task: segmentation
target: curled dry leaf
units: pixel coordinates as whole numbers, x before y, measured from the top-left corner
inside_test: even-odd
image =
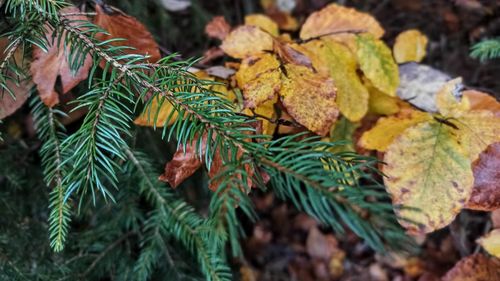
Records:
[[[473,184],[473,175],[470,167],[471,163],[459,141],[454,129],[442,123],[432,121],[418,124],[405,130],[387,149],[383,160],[388,164],[382,170],[388,176],[384,180],[387,189],[393,200],[393,204],[400,218],[400,224],[407,228],[410,233],[427,233],[446,226],[453,220],[470,196]]]
[[[500,258],[500,229],[494,229],[485,236],[479,239],[478,243],[490,254],[498,258]]]
[[[154,62],[158,61],[161,57],[158,45],[152,35],[142,23],[135,18],[115,9],[110,15],[104,8],[97,4],[95,7],[97,13],[94,19],[94,23],[108,32],[110,34],[99,33],[95,35],[96,39],[103,41],[115,38],[119,38],[126,39],[126,41],[114,41],[110,44],[117,46],[129,46],[136,49],[125,49],[124,52],[128,54],[140,54],[150,56],[149,61]],[[101,62],[101,66],[104,66],[104,62]]]
[[[423,110],[429,112],[437,112],[437,109],[435,95],[443,86],[447,81],[451,80],[451,77],[445,73],[426,65],[425,65],[412,62],[401,65],[399,69],[400,84],[397,90],[398,97]]]
[[[221,40],[224,40],[227,36],[231,30],[231,26],[227,22],[223,16],[215,16],[205,27],[205,32],[209,37],[214,38]]]
[[[337,4],[330,4],[321,10],[313,13],[307,18],[300,32],[300,38],[304,40],[315,38],[331,34],[346,32],[364,32],[371,33],[376,38],[380,38],[384,33],[383,29],[375,18],[369,14],[358,11],[354,9],[341,6]]]
[[[335,100],[336,94],[332,79],[327,76],[315,73],[310,69],[304,66],[289,64],[284,66],[286,71],[283,75],[283,81],[280,93],[283,104],[291,116],[299,123],[311,131],[319,135],[324,136],[328,133],[331,127],[338,117],[339,113]]]
[[[185,180],[193,174],[201,167],[202,163],[199,157],[193,144],[189,144],[184,147],[184,151],[182,147],[175,152],[173,157],[171,161],[166,164],[163,174],[159,176],[159,180],[169,183],[174,189]]]
[[[29,96],[30,90],[33,86],[33,84],[30,80],[23,76],[17,77],[17,75],[13,74],[8,70],[4,75],[4,77],[12,77],[19,78],[20,81],[15,81],[8,79],[5,83],[7,88],[11,91],[15,98],[11,96],[8,92],[0,88],[0,120],[12,114],[18,110],[25,102]],[[17,48],[11,58],[18,66],[23,65],[23,70],[26,66],[27,62],[24,58],[24,56],[21,48]],[[5,58],[6,53],[4,52],[8,46],[9,42],[7,38],[0,38],[0,62]]]
[[[463,258],[449,271],[443,276],[442,281],[487,281],[500,280],[500,261],[497,259],[489,258],[482,254],[475,254],[470,256]]]
[[[357,74],[357,65],[356,58],[348,48],[342,44],[334,41],[333,40],[314,40],[300,46],[311,59],[316,70],[321,73],[328,75],[332,78],[337,91],[337,95],[336,102],[340,111],[345,117],[354,122],[359,120],[364,117],[368,109],[369,94],[367,90],[361,82]]]
[[[473,163],[474,183],[474,188],[471,196],[466,205],[466,208],[475,210],[488,211],[492,211],[500,208],[500,142],[492,144],[484,151],[479,155],[479,159]]]
[[[278,56],[283,63],[289,63],[297,65],[302,65],[307,67],[313,70],[313,66],[310,58],[303,53],[294,48],[290,44],[274,39],[274,51]]]
[[[391,50],[387,47],[383,41],[377,39],[372,35],[367,34],[358,36],[356,41],[357,43],[356,55],[361,69],[366,77],[373,85],[375,87],[382,92],[390,96],[396,96],[396,91],[399,85],[399,74],[398,67],[392,56]]]
[[[269,34],[261,29],[257,27],[244,25],[239,27],[235,29],[226,37],[222,43],[221,48],[225,53],[232,57],[241,59],[252,55],[260,53],[264,51],[271,51],[273,48],[273,37]]]
[[[397,63],[416,62],[420,62],[424,58],[426,54],[426,50],[428,42],[428,38],[418,30],[413,29],[402,32],[398,35],[395,42],[393,49],[394,57]]]
[[[46,36],[48,44],[46,52],[37,46],[33,46],[33,60],[30,69],[33,81],[36,85],[41,99],[47,106],[51,107],[59,103],[59,98],[58,93],[55,89],[56,81],[60,76],[61,88],[61,94],[67,93],[79,83],[87,78],[89,70],[92,64],[91,56],[87,54],[80,68],[74,73],[71,69],[68,60],[68,53],[65,51],[71,48],[65,45],[65,41],[61,39],[59,45],[54,45],[59,41],[51,36],[53,31],[49,26],[45,26],[47,31]],[[89,19],[85,16],[77,14],[81,11],[73,6],[64,8],[59,12],[62,14],[74,14],[65,17],[71,21],[67,24],[76,25],[80,23],[72,21],[85,21]],[[66,32],[64,31],[61,37],[64,38]]]
[[[468,99],[470,106],[470,110],[487,110],[493,112],[496,116],[500,116],[500,103],[492,96],[486,93],[474,90],[467,90],[462,92],[462,95]]]
[[[272,19],[265,15],[259,14],[246,15],[244,21],[245,25],[258,27],[267,32],[271,35],[275,37],[279,36],[279,31],[278,26]]]

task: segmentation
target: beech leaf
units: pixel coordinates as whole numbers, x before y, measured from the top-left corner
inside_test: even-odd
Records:
[[[265,31],[271,35],[276,37],[279,35],[279,31],[278,26],[272,19],[265,15],[259,14],[246,15],[244,21],[245,25],[258,27]]]
[[[94,19],[94,23],[108,32],[110,34],[99,33],[95,35],[96,39],[103,41],[113,38],[121,38],[127,40],[115,41],[111,42],[112,45],[119,46],[129,46],[136,49],[124,49],[123,51],[128,54],[137,54],[137,53],[150,56],[149,61],[154,62],[158,61],[161,57],[158,45],[152,35],[142,23],[135,18],[120,11],[114,11],[110,14],[98,4],[95,7],[97,13]],[[103,66],[105,62],[101,62],[101,66]]]
[[[500,268],[500,261],[493,258],[489,258],[482,254],[478,253],[467,257],[462,258],[454,267],[443,276],[442,281],[487,281],[500,280],[500,271],[497,269]]]
[[[387,164],[382,171],[388,176],[384,180],[388,191],[392,197],[394,206],[400,218],[400,224],[404,226],[412,233],[427,233],[446,226],[453,220],[470,196],[473,185],[473,175],[470,167],[471,163],[464,149],[460,144],[454,129],[442,123],[433,121],[421,123],[407,129],[387,148],[384,159]]]
[[[48,44],[46,52],[37,46],[33,46],[33,60],[30,69],[33,81],[36,85],[41,99],[47,106],[52,107],[59,103],[59,98],[58,93],[55,89],[57,79],[60,77],[61,87],[61,94],[65,94],[88,77],[89,70],[92,64],[92,58],[88,53],[83,61],[83,65],[74,73],[71,69],[68,60],[68,55],[67,50],[71,48],[65,40],[58,40],[52,37],[53,29],[48,26],[46,28],[47,31],[46,36]],[[70,6],[60,10],[60,14],[72,14],[65,17],[69,20],[67,24],[74,25],[79,25],[75,21],[84,21],[89,19],[85,16],[77,14],[81,11],[74,6]],[[60,38],[65,38],[65,30]],[[54,44],[60,42],[58,46]]]
[[[313,13],[308,17],[304,23],[300,32],[300,38],[304,40],[337,33],[346,32],[367,32],[372,34],[376,38],[380,38],[384,33],[384,31],[377,20],[371,15],[367,13],[360,12],[354,9],[341,6],[337,4],[330,4],[321,10]]]
[[[391,50],[387,47],[383,41],[377,39],[369,34],[357,36],[357,47],[356,54],[361,69],[370,82],[379,90],[384,93],[391,96],[395,96],[397,88],[399,84],[399,76],[398,67],[392,56]]]
[[[346,46],[331,40],[314,40],[301,46],[312,60],[316,70],[331,77],[337,90],[337,95],[336,102],[341,113],[352,122],[359,121],[367,113],[369,96],[368,91],[361,82],[357,74],[357,65],[356,58]]]
[[[225,53],[232,57],[241,59],[252,55],[260,53],[264,51],[271,51],[273,48],[273,37],[269,34],[258,27],[252,26],[243,25],[235,29],[226,37],[222,43],[221,48]]]
[[[284,66],[286,72],[282,76],[283,81],[280,93],[283,104],[291,116],[299,123],[311,131],[319,135],[324,136],[329,132],[330,128],[337,118],[339,113],[335,100],[336,94],[332,79],[327,76],[315,73],[310,69],[304,66],[289,64]]]
[[[205,27],[205,32],[209,37],[216,38],[220,40],[224,40],[227,36],[229,33],[231,29],[231,27],[227,22],[223,16],[215,16]]]
[[[426,54],[426,50],[428,42],[428,38],[418,30],[413,29],[402,32],[398,35],[395,42],[393,49],[394,57],[398,64],[414,61],[415,62],[420,62],[424,58]]]
[[[494,229],[486,235],[479,239],[478,243],[490,254],[498,258],[500,258],[500,229]],[[500,273],[499,276],[500,278]]]

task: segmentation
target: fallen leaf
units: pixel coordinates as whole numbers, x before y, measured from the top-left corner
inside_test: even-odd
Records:
[[[235,76],[238,86],[242,89],[245,102],[245,107],[250,108],[255,108],[265,101],[270,100],[277,94],[281,86],[281,74],[279,68],[280,64],[276,57],[272,54],[265,53],[252,56],[243,60],[241,65]]]
[[[310,69],[304,66],[300,66],[291,64],[284,65],[286,71],[282,76],[282,84],[280,92],[283,104],[291,116],[299,123],[311,131],[319,135],[324,136],[329,132],[330,128],[337,118],[339,112],[335,100],[336,94],[332,79],[326,76],[314,72]]]
[[[368,90],[370,94],[369,101],[369,112],[380,115],[392,115],[397,113],[400,109],[400,105],[401,101],[398,98],[389,96],[381,92],[375,88],[367,86]]]
[[[393,50],[395,61],[400,64],[413,61],[414,62],[420,62],[424,58],[426,54],[426,50],[428,42],[428,38],[418,30],[413,29],[402,32],[396,38]]]
[[[294,48],[289,44],[282,42],[278,40],[274,40],[274,50],[280,59],[282,63],[289,63],[298,65],[302,65],[312,69],[313,67],[312,63],[310,58],[303,53]]]
[[[202,163],[197,152],[195,147],[192,143],[188,143],[186,146],[178,148],[173,157],[171,161],[166,164],[163,174],[159,176],[159,180],[165,182],[169,183],[171,187],[175,188],[185,180],[193,174],[201,167]],[[207,140],[201,140],[205,142]]]
[[[217,77],[223,79],[227,79],[231,76],[235,74],[235,70],[222,66],[213,66],[206,69],[205,70],[206,73],[211,76]]]
[[[176,120],[178,116],[178,113],[170,102],[165,98],[153,97],[150,105],[146,107],[142,113],[134,120],[134,124],[141,126],[145,126],[159,128],[163,127],[168,120],[167,126],[172,125]]]
[[[487,281],[500,280],[500,271],[498,270],[500,267],[500,262],[493,258],[489,258],[480,253],[462,258],[454,267],[443,276],[442,281]]]
[[[469,198],[473,187],[473,174],[470,168],[471,162],[466,152],[459,142],[455,130],[445,124],[432,121],[418,124],[405,130],[387,149],[383,160],[388,164],[382,170],[388,176],[384,180],[386,187],[392,198],[394,207],[399,217],[399,222],[412,233],[427,233],[446,226],[452,221]]]
[[[201,65],[205,65],[216,59],[223,57],[225,54],[223,50],[218,47],[214,47],[210,48],[204,52],[203,57],[199,62]]]
[[[364,133],[361,137],[358,143],[362,148],[373,150],[377,150],[382,152],[386,151],[387,147],[394,142],[395,139],[403,133],[406,129],[423,122],[432,120],[432,116],[426,113],[407,108],[395,115],[387,117],[383,117],[379,119],[374,127]]]
[[[486,93],[474,90],[467,90],[462,92],[462,95],[469,100],[470,108],[472,110],[487,110],[493,112],[496,116],[500,116],[500,103],[492,96]]]
[[[368,34],[364,35],[357,36],[357,46],[356,55],[361,69],[368,80],[380,91],[390,96],[396,96],[396,91],[399,85],[399,76],[398,67],[393,58],[390,50],[383,41],[376,39],[372,35]]]
[[[494,229],[485,236],[481,237],[478,242],[488,253],[498,258],[500,258],[500,229]]]
[[[336,102],[341,113],[351,121],[355,122],[361,120],[367,112],[368,106],[369,95],[368,91],[361,82],[357,74],[357,63],[355,57],[348,48],[341,44],[330,40],[315,40],[302,45],[306,55],[310,57],[316,70],[321,73],[331,76],[337,91]]]
[[[327,261],[332,257],[333,253],[338,247],[338,243],[336,239],[335,239],[333,235],[323,235],[317,227],[313,227],[309,232],[306,242],[306,250],[310,257],[319,259]]]
[[[244,21],[245,25],[258,27],[275,37],[279,36],[279,31],[278,26],[272,19],[265,15],[259,14],[251,14],[245,16]]]
[[[443,86],[447,81],[451,80],[451,77],[443,72],[426,65],[425,65],[412,62],[401,65],[399,68],[400,82],[397,92],[398,97],[405,101],[406,101],[422,110],[429,112],[437,112],[436,100],[435,95]]]
[[[177,12],[182,11],[190,7],[191,5],[191,1],[189,0],[161,0],[161,2],[164,8],[169,11],[173,12]]]
[[[461,78],[456,78],[445,83],[441,89],[437,92],[436,97],[436,105],[438,112],[444,116],[448,117],[457,118],[461,117],[465,112],[469,111],[470,107],[469,100],[466,98],[462,98],[461,90],[463,87]]]
[[[16,79],[6,79],[5,85],[12,93],[14,97],[4,89],[0,87],[0,120],[16,112],[25,102],[29,98],[30,90],[34,84],[28,77],[24,77],[24,75],[18,76],[10,71],[7,71],[2,74],[4,78],[10,77]],[[24,69],[27,67],[28,60],[24,58],[22,48],[18,48],[11,58],[11,62]],[[4,61],[6,47],[8,47],[9,43],[8,39],[4,37],[5,38],[0,38],[0,61]]]
[[[127,40],[115,41],[109,43],[115,46],[129,46],[135,49],[124,49],[123,52],[127,54],[136,54],[149,55],[149,62],[157,62],[161,57],[158,44],[157,44],[152,35],[142,23],[135,18],[117,10],[113,10],[113,12],[109,14],[100,4],[95,5],[96,15],[93,22],[108,32],[108,34],[102,33],[97,33],[95,37],[97,40],[102,41],[108,40],[114,38],[121,38]],[[105,65],[105,61],[101,61],[101,68]]]
[[[280,10],[275,8],[271,8],[266,10],[266,13],[273,21],[277,23],[279,28],[283,30],[290,31],[295,31],[299,28],[299,24],[296,18],[293,17],[290,13],[281,11]]]
[[[59,103],[59,98],[58,93],[55,89],[56,82],[60,76],[61,88],[61,94],[65,94],[88,77],[89,70],[92,64],[92,57],[88,54],[86,55],[82,65],[76,72],[72,71],[67,58],[69,54],[65,51],[70,48],[64,40],[58,40],[52,37],[53,30],[47,26],[48,33],[45,34],[48,43],[47,52],[33,45],[33,60],[30,69],[33,81],[36,85],[41,99],[47,106],[52,107]],[[75,26],[81,24],[77,21],[85,21],[89,19],[86,16],[80,15],[80,10],[74,6],[70,6],[60,10],[60,14],[74,14],[65,17],[69,20],[68,24]],[[60,37],[65,38],[65,30]],[[61,42],[56,47],[55,42]]]
[[[231,27],[227,22],[223,16],[215,16],[205,27],[205,32],[208,36],[212,38],[216,38],[220,40],[224,40],[230,32],[231,28]]]
[[[475,210],[488,211],[492,211],[500,208],[500,143],[499,142],[492,144],[478,156],[480,157],[473,163],[474,183],[474,188],[469,200],[466,205],[466,208]]]
[[[367,32],[372,34],[376,38],[380,38],[384,34],[384,30],[373,16],[367,13],[360,12],[354,9],[341,6],[337,4],[330,4],[321,10],[313,13],[307,18],[300,32],[300,38],[304,40],[337,33],[348,32]]]
[[[333,152],[344,152],[348,151],[353,152],[355,151],[354,140],[354,133],[360,125],[359,123],[355,123],[351,122],[345,117],[341,117],[333,126],[330,132],[330,140],[334,142],[341,141],[345,142],[345,144],[339,145],[332,149]]]
[[[224,39],[220,48],[227,54],[232,57],[241,59],[255,54],[261,53],[264,51],[271,51],[273,48],[273,39],[271,35],[257,27],[253,26],[248,26],[244,25],[237,28],[230,32],[228,36]]]

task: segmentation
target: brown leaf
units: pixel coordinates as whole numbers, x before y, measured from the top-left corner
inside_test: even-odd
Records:
[[[205,65],[214,60],[224,56],[225,54],[223,50],[218,47],[212,47],[204,52],[203,57],[199,62],[201,65]]]
[[[331,258],[334,252],[338,247],[338,243],[336,239],[335,239],[333,235],[324,235],[316,226],[310,230],[306,242],[306,246],[307,252],[311,257],[327,261]]]
[[[45,29],[47,30],[46,37],[48,41],[48,52],[46,52],[36,46],[33,46],[33,60],[30,68],[33,82],[37,85],[37,89],[42,100],[46,105],[51,107],[59,103],[58,93],[55,89],[55,85],[58,77],[60,77],[61,86],[62,90],[61,94],[65,94],[88,77],[89,70],[92,64],[92,60],[90,55],[86,56],[83,64],[75,74],[71,71],[67,57],[66,49],[71,48],[65,45],[64,40],[61,40],[59,46],[54,45],[58,40],[51,37],[53,30],[48,25]],[[61,9],[60,14],[71,14],[80,13],[79,9],[73,6]],[[65,17],[69,20],[88,20],[87,16],[79,15],[71,15]],[[66,31],[60,36],[64,39]]]
[[[489,258],[481,254],[475,254],[470,256],[466,257],[461,260],[449,271],[446,274],[442,279],[442,281],[487,281],[500,280],[500,261],[493,258]]]
[[[474,186],[471,197],[466,205],[466,208],[484,211],[492,211],[500,208],[500,143],[495,143],[490,145],[487,149],[480,154],[479,159],[473,163],[474,182]]]
[[[275,52],[280,58],[283,63],[288,63],[305,66],[311,69],[313,69],[312,63],[310,59],[305,55],[297,50],[293,48],[289,45],[274,38],[274,43],[273,47]]]
[[[223,16],[215,16],[205,27],[205,32],[209,37],[214,38],[221,40],[224,40],[229,33],[231,29],[231,27],[227,22]]]
[[[6,84],[7,88],[14,94],[15,98],[14,98],[6,91],[0,88],[0,120],[12,114],[20,108],[25,102],[29,96],[29,91],[33,84],[30,80],[26,80],[26,77],[18,77],[8,72],[3,75],[10,77],[18,78],[22,81],[14,81],[7,78]],[[26,60],[23,61],[23,53],[19,47],[15,52],[11,58],[20,67]],[[0,38],[0,61],[4,60],[6,47],[10,44],[7,38]]]
[[[492,96],[486,93],[474,90],[462,91],[462,95],[468,99],[470,106],[470,110],[487,110],[493,112],[495,115],[500,117],[500,103]]]
[[[197,154],[194,145],[190,143],[185,146],[185,150],[181,147],[176,151],[174,155],[172,160],[166,164],[164,172],[159,178],[159,180],[169,183],[174,189],[180,184],[186,179],[196,172],[196,171],[202,164],[201,160],[199,160],[199,156]]]
[[[94,19],[94,23],[108,32],[110,34],[99,33],[95,36],[97,40],[104,41],[113,38],[121,38],[126,40],[112,42],[111,44],[115,46],[129,46],[136,49],[124,49],[123,51],[128,54],[141,54],[150,56],[149,61],[154,62],[158,61],[161,57],[158,45],[151,34],[142,23],[135,18],[115,9],[110,13],[105,8],[100,5],[95,5],[96,13],[97,13]],[[101,63],[101,67],[105,65],[103,61]]]

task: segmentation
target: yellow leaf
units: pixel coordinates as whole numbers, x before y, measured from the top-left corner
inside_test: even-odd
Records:
[[[266,54],[268,53],[251,56],[243,60],[239,70],[235,75],[238,86],[242,89],[245,102],[245,107],[255,108],[264,102],[273,98],[280,88],[281,82],[280,78],[281,76],[279,68],[280,63],[273,54]]]
[[[423,122],[432,120],[432,116],[426,113],[409,109],[405,109],[396,115],[387,117],[383,117],[379,119],[374,127],[363,134],[358,143],[362,148],[384,152],[391,143],[407,129],[415,125]]]
[[[335,33],[348,32],[367,32],[378,38],[382,37],[384,31],[378,22],[374,17],[367,13],[360,12],[354,9],[345,7],[335,4],[330,4],[321,10],[313,13],[307,18],[300,32],[300,38],[305,40]]]
[[[276,117],[276,113],[274,107],[274,106],[277,101],[277,95],[274,99],[266,101],[261,104],[256,108],[255,108],[253,112],[257,115],[256,119],[262,121],[262,134],[269,135],[273,135],[277,125],[274,123],[270,122],[270,120],[274,120]],[[258,117],[261,116],[263,117]],[[266,118],[261,118],[264,117]]]
[[[243,58],[247,57],[251,55],[260,53],[264,51],[269,51],[273,49],[273,40],[272,36],[258,27],[254,26],[249,26],[245,25],[239,27],[235,29],[226,37],[222,43],[221,48],[224,52],[231,56],[235,58]]]
[[[279,35],[279,31],[278,26],[272,19],[265,15],[259,14],[253,14],[245,16],[245,25],[254,26],[258,27],[267,32],[271,35],[275,37]]]
[[[386,187],[392,198],[395,209],[400,218],[400,224],[407,228],[411,233],[428,233],[446,226],[452,221],[468,199],[471,193],[474,179],[471,167],[471,163],[464,150],[458,141],[453,128],[439,122],[425,122],[409,128],[392,143],[387,149],[384,160],[387,164],[382,171],[388,176],[384,180]]]
[[[360,67],[364,74],[377,89],[386,94],[392,96],[396,96],[396,90],[399,84],[399,78],[398,67],[393,58],[390,49],[380,40],[375,39],[372,35],[368,34],[357,36],[357,48],[356,53]]]
[[[156,97],[152,99],[150,106],[147,106],[137,119],[134,120],[134,124],[141,126],[155,127],[163,127],[168,118],[170,117],[166,125],[169,126],[173,124],[178,117],[178,113],[174,109],[171,103],[164,98]]]
[[[489,233],[485,236],[479,239],[479,244],[490,254],[498,258],[500,258],[500,229],[494,229]]]
[[[465,113],[457,119],[450,119],[449,121],[458,127],[457,133],[459,137],[460,142],[467,152],[469,159],[473,162],[478,158],[480,153],[486,149],[491,143],[500,142],[500,117],[496,115],[492,111],[480,110],[478,111],[470,111]]]
[[[330,135],[330,140],[334,142],[339,141],[343,141],[346,143],[341,145],[337,146],[332,149],[333,152],[341,152],[350,151],[354,153],[355,149],[353,141],[353,136],[355,131],[360,125],[360,123],[354,123],[350,121],[344,117],[342,117],[335,123],[331,130]]]
[[[416,62],[420,62],[424,58],[426,54],[426,50],[428,42],[428,38],[418,30],[413,29],[402,32],[398,35],[395,42],[393,49],[395,59],[397,63],[404,63],[412,61]]]
[[[314,40],[301,46],[312,61],[315,69],[332,77],[335,86],[337,90],[337,95],[336,102],[341,113],[351,121],[355,122],[364,117],[368,109],[368,104],[369,94],[367,90],[361,82],[356,72],[357,66],[356,58],[347,47],[332,40],[325,39],[323,40]]]
[[[291,116],[299,123],[308,129],[320,135],[324,136],[328,133],[331,126],[337,118],[338,114],[338,110],[335,101],[335,88],[331,79],[327,76],[316,73],[304,66],[289,64],[284,66],[286,71],[282,76],[282,86],[280,92],[283,104]]]
[[[436,105],[439,113],[446,117],[451,117],[458,118],[470,109],[469,99],[465,98],[462,98],[462,95],[460,91],[462,87],[462,78],[457,78],[447,82],[438,92],[436,95]]]
[[[363,84],[367,89],[370,95],[369,100],[369,112],[380,115],[392,115],[398,113],[400,110],[400,104],[404,103],[398,98],[389,96],[381,92],[373,86],[369,80],[365,77],[363,77]]]

